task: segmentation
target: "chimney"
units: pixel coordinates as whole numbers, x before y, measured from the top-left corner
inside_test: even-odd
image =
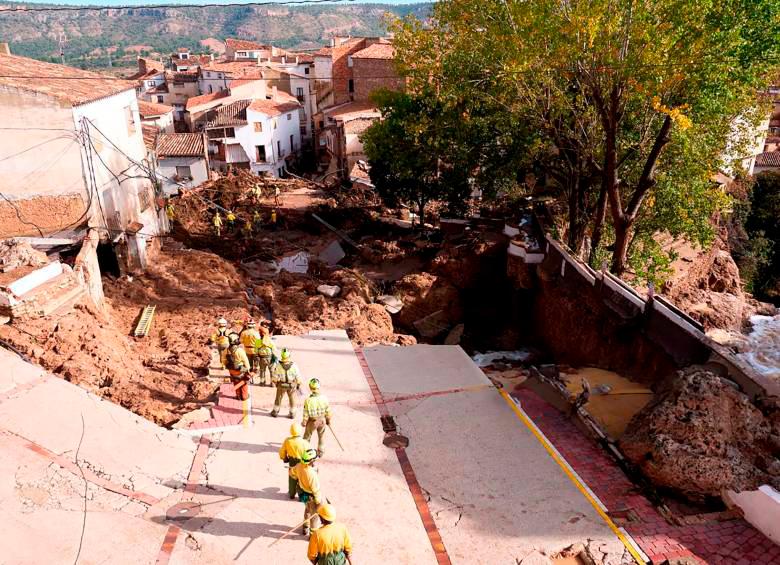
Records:
[[[336,47],[336,37],[332,37],[330,41],[330,47]]]
[[[0,42],[0,55],[10,55],[11,53],[10,47],[8,42]]]
[[[272,89],[272,100],[276,100],[278,91],[277,86],[273,86]]]

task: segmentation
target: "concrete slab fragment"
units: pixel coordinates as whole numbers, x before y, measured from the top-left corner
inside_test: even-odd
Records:
[[[415,345],[406,347],[376,346],[363,349],[369,366],[383,394],[409,394],[434,392],[481,385],[490,385],[490,381],[485,376],[473,363],[463,349],[458,346]]]
[[[553,554],[577,542],[595,540],[609,548],[609,553],[619,558],[624,553],[622,544],[535,437],[518,419],[496,390],[490,387],[446,394],[437,394],[387,405],[401,433],[410,438],[410,444],[406,451],[421,486],[429,495],[431,511],[453,563],[474,563],[474,555],[483,563],[514,563],[535,550]],[[487,380],[459,347],[415,346],[402,348],[370,348],[363,351],[383,395],[433,392],[443,388],[469,387]]]

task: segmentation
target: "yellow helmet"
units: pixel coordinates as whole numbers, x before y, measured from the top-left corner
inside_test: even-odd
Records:
[[[292,423],[290,429],[290,435],[293,437],[299,437],[303,434],[303,430],[302,426],[298,423]]]
[[[311,391],[315,391],[319,390],[320,386],[320,381],[316,378],[311,378],[308,384]]]
[[[311,448],[303,452],[301,456],[301,461],[305,464],[309,464],[314,461],[317,457],[317,453],[316,449]]]
[[[281,354],[280,358],[282,362],[286,362],[290,360],[291,356],[288,350],[287,349],[283,349],[281,353]]]
[[[318,515],[324,520],[330,522],[334,522],[336,518],[336,513],[335,508],[330,504],[326,503],[319,506],[317,510]]]

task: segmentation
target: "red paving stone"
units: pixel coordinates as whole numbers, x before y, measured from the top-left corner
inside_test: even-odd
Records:
[[[612,511],[632,510],[639,520],[620,523],[654,563],[660,564],[666,559],[693,557],[703,564],[735,565],[740,564],[780,565],[780,547],[740,518],[720,522],[713,521],[702,524],[678,526],[669,524],[628,478],[613,460],[593,441],[585,436],[566,416],[530,390],[523,389],[512,394],[520,401],[523,409],[608,509]]]
[[[190,424],[189,429],[206,429],[244,424],[244,410],[243,401],[236,397],[234,387],[229,383],[220,385],[218,404],[212,408],[212,418],[205,422],[194,422]]]

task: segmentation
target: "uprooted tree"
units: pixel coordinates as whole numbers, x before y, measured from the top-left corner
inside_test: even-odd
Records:
[[[713,174],[745,154],[740,152],[760,114],[757,94],[778,64],[780,4],[774,0],[566,0],[443,0],[435,4],[431,21],[424,26],[417,20],[397,21],[395,43],[400,69],[409,78],[411,91],[434,92],[437,99],[456,102],[483,115],[488,109],[507,118],[496,123],[525,125],[515,149],[546,174],[545,188],[553,188],[567,214],[567,243],[578,252],[589,234],[592,260],[608,246],[612,251],[612,270],[620,275],[627,267],[631,252],[652,249],[654,234],[661,230],[704,244],[712,235],[711,216],[727,201],[711,180]],[[498,126],[495,139],[505,137],[508,128]],[[475,144],[486,140],[476,135]]]

